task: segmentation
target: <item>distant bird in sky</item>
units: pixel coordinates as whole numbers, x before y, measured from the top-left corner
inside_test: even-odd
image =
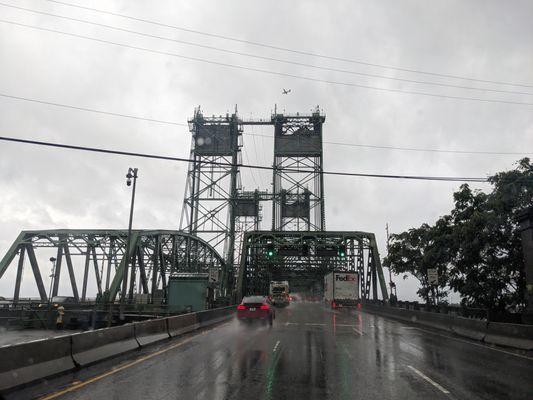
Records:
[[[291,89],[281,89],[284,91],[281,93],[286,95],[290,93],[291,91]]]

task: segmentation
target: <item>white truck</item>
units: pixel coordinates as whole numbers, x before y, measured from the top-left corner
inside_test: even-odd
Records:
[[[331,272],[324,277],[324,299],[325,303],[333,308],[346,307],[355,307],[360,303],[359,280],[359,274],[356,272]]]
[[[271,281],[270,286],[269,297],[272,304],[276,306],[285,306],[289,304],[290,297],[289,294],[289,281]]]

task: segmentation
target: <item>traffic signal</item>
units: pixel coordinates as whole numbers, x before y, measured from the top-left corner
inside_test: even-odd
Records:
[[[346,257],[346,246],[344,245],[339,245],[337,251],[337,253],[338,257],[342,258]]]
[[[266,247],[266,254],[268,258],[273,258],[275,256],[275,252],[276,253],[274,244],[268,244]]]

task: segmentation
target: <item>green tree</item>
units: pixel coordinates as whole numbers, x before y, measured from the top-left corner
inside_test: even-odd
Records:
[[[427,274],[427,268],[436,268],[440,274],[438,296],[441,301],[447,297],[447,277],[446,270],[450,257],[449,245],[450,237],[450,217],[443,217],[433,226],[426,224],[399,234],[391,235],[388,255],[384,261],[384,266],[391,268],[396,274],[403,274],[404,280],[410,274],[417,278],[421,286],[416,293],[430,303],[437,298],[437,289],[429,285]]]
[[[451,214],[454,227],[454,239],[457,252],[449,268],[450,287],[460,293],[464,305],[483,308],[495,311],[502,311],[510,306],[523,306],[523,292],[525,288],[523,257],[520,234],[517,228],[516,218],[519,213],[533,204],[533,168],[529,159],[525,158],[519,162],[516,169],[499,173],[489,178],[489,182],[493,185],[493,191],[488,194],[478,191],[472,191],[468,185],[462,185],[459,191],[454,194],[455,207]]]
[[[523,294],[525,287],[525,279],[523,273],[523,257],[520,236],[517,227],[516,216],[525,209],[533,205],[533,166],[527,157],[519,161],[516,169],[498,173],[488,179],[493,188],[490,193],[472,189],[466,183],[453,195],[454,207],[450,214],[440,218],[433,226],[426,224],[392,236],[392,244],[384,263],[396,273],[413,275],[421,282],[421,289],[417,292],[421,297],[428,298],[430,290],[425,274],[428,268],[438,268],[441,279],[439,283],[443,294],[447,287],[460,293],[463,305],[483,308],[495,311],[503,310],[511,306],[523,306]]]

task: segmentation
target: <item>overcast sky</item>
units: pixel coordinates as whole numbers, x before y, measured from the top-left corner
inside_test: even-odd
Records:
[[[275,103],[280,111],[305,113],[319,105],[326,115],[324,134],[325,141],[401,147],[533,153],[533,94],[533,59],[533,3],[529,1],[255,1],[73,1],[69,2],[199,31],[369,63],[486,80],[523,84],[531,87],[502,85],[407,72],[297,54],[172,29],[41,0],[3,0],[7,4],[230,50],[332,68],[405,79],[526,93],[512,94],[418,84],[316,69],[253,58],[147,37],[0,6],[0,19],[191,57],[318,79],[383,88],[531,104],[512,104],[465,100],[381,91],[367,88],[332,84],[243,70],[97,42],[0,22],[0,94],[22,97],[156,119],[185,123],[199,104],[207,115],[231,112],[237,103],[240,117],[269,118]],[[129,166],[140,168],[134,228],[178,229],[187,164],[43,148],[4,142],[0,144],[0,254],[4,254],[19,232],[26,229],[88,228],[126,228],[130,193],[123,181]],[[106,148],[188,157],[191,138],[187,127],[136,120],[67,109],[0,97],[0,135]],[[326,226],[331,230],[363,230],[377,233],[381,255],[385,255],[385,223],[393,233],[435,220],[452,209],[452,194],[461,183],[327,177],[325,183]],[[324,165],[327,170],[369,173],[484,177],[512,167],[520,155],[481,155],[372,149],[324,144]],[[245,137],[244,161],[264,165],[272,164],[272,139]],[[245,189],[270,187],[271,173],[242,172]],[[12,296],[15,264],[0,282],[0,295]],[[398,282],[399,298],[415,299],[416,281]],[[27,267],[22,296],[37,294]],[[272,128],[255,128],[245,132],[272,135]],[[281,88],[293,89],[289,95],[281,95]],[[478,189],[489,190],[487,184],[474,184]]]

